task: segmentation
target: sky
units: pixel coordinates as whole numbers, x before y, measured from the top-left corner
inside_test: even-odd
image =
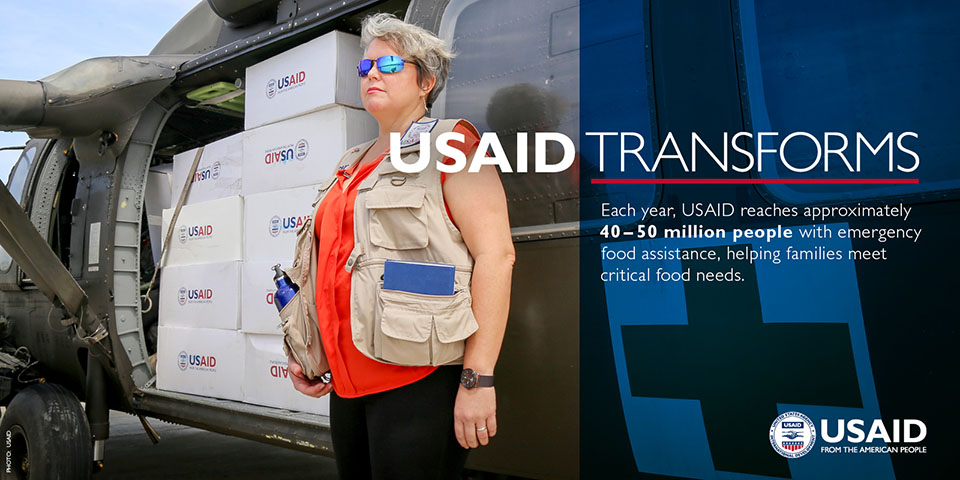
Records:
[[[35,81],[89,58],[108,56],[134,56],[147,55],[169,29],[202,0],[58,0],[31,2],[0,0],[0,16],[3,20],[3,26],[0,30],[0,79]],[[11,168],[19,156],[20,151],[0,151],[0,180],[6,182]],[[13,133],[0,131],[0,147],[24,145],[28,138],[22,131]]]

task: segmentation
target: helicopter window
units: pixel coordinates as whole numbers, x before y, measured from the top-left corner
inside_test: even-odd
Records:
[[[528,161],[532,163],[534,132],[561,132],[572,140],[577,152],[573,165],[560,173],[501,173],[512,227],[536,226],[600,218],[602,202],[629,202],[636,206],[650,206],[656,187],[644,185],[591,185],[588,179],[600,176],[598,159],[580,154],[581,117],[588,119],[590,126],[627,124],[649,138],[651,127],[649,116],[647,59],[644,50],[635,48],[637,36],[642,34],[642,23],[620,31],[587,32],[589,42],[585,44],[580,31],[581,13],[577,0],[552,0],[540,2],[518,2],[506,0],[452,0],[444,11],[439,34],[452,44],[457,56],[452,60],[450,77],[435,106],[439,117],[470,119],[481,132],[496,132],[507,156],[515,168],[518,148],[517,132],[528,132],[527,143],[518,147],[527,150]],[[590,96],[588,104],[601,106],[588,112],[581,112],[581,58],[589,62],[593,44],[621,42],[635,61],[617,63],[617,73],[630,77],[630,95],[584,91]],[[547,153],[547,163],[558,163],[564,154],[561,147],[551,141]],[[597,86],[610,81],[610,69],[596,69]],[[650,156],[648,144],[642,152]]]
[[[53,230],[51,246],[54,252],[58,254],[62,263],[69,268],[71,238],[73,218],[71,210],[71,204],[76,194],[78,183],[79,163],[74,155],[71,155],[62,175],[57,203],[54,207],[53,221]]]
[[[957,189],[960,185],[955,162],[960,146],[954,139],[953,126],[960,122],[960,100],[953,80],[960,71],[955,49],[960,37],[955,27],[960,15],[960,3],[941,1],[923,5],[863,0],[842,3],[819,1],[819,8],[806,3],[744,1],[740,2],[740,25],[748,102],[744,108],[753,132],[810,132],[823,146],[826,131],[843,133],[850,142],[845,154],[852,165],[856,157],[857,131],[875,148],[892,131],[892,137],[876,156],[862,146],[859,173],[851,173],[839,158],[831,155],[828,172],[823,172],[823,158],[815,169],[801,174],[788,171],[777,161],[778,168],[763,169],[762,176],[770,178],[809,178],[824,177],[865,178],[919,178],[919,185],[765,185],[769,192],[783,201],[799,204],[856,200]],[[811,140],[792,142],[783,154],[809,165],[817,158],[817,147]],[[903,137],[903,146],[919,155],[921,165],[912,172],[899,172],[895,166],[912,167],[915,159],[897,147],[897,138],[904,132],[917,132],[918,138]],[[889,172],[888,145],[893,153],[894,173]],[[844,142],[836,136],[832,148],[839,148]]]
[[[26,180],[32,163],[37,151],[37,145],[29,147],[23,151],[20,157],[11,172],[7,185],[7,187],[13,197],[23,204],[22,195]]]
[[[27,147],[21,154],[18,160],[12,170],[6,185],[12,196],[20,202],[21,207],[24,203],[22,196],[26,180],[32,163],[36,155],[38,148],[35,144]],[[12,259],[8,253],[0,246],[0,271],[8,271],[11,265]]]

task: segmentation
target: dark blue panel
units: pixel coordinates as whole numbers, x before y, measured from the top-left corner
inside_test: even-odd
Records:
[[[856,134],[859,130],[874,147],[893,131],[894,165],[913,166],[914,158],[896,148],[897,136],[903,132],[917,132],[919,138],[904,138],[904,146],[920,155],[920,167],[912,173],[889,173],[889,160],[886,149],[876,156],[862,148],[860,173],[844,174],[848,169],[837,155],[831,155],[828,172],[821,165],[806,173],[793,173],[781,165],[775,154],[765,155],[763,177],[779,178],[851,177],[856,178],[919,178],[920,185],[868,186],[791,185],[770,187],[771,192],[789,201],[808,203],[829,200],[847,200],[939,190],[953,190],[960,187],[960,168],[956,163],[960,150],[954,130],[960,119],[960,94],[955,86],[960,69],[960,29],[960,3],[949,1],[909,2],[885,0],[779,2],[746,0],[739,3],[750,117],[753,131],[781,132],[780,140],[789,132],[806,131],[823,140],[825,132],[842,132],[850,142],[845,154],[854,169]],[[816,158],[816,147],[810,140],[792,139],[785,151],[788,159],[796,159],[797,168]],[[831,141],[831,148],[840,148],[841,142],[836,136]]]

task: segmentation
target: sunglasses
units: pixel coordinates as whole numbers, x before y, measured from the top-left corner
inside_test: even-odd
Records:
[[[402,71],[407,60],[405,60],[400,56],[389,55],[378,57],[375,61],[370,59],[361,59],[357,67],[358,73],[360,77],[367,77],[375,62],[379,72],[384,73],[396,73]]]

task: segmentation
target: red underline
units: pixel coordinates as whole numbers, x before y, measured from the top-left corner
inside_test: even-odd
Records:
[[[591,179],[591,184],[812,184],[816,185],[859,184],[918,184],[920,180],[916,178],[908,179],[892,179],[874,178],[852,179],[768,179],[720,178],[691,178],[687,179],[675,178],[615,178],[611,179]]]

